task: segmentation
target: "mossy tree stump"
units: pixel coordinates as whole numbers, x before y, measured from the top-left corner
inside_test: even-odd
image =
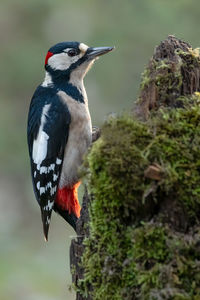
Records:
[[[170,36],[156,48],[154,54],[143,74],[140,94],[132,114],[111,118],[104,124],[101,137],[94,144],[87,158],[89,191],[93,195],[91,200],[87,193],[84,197],[82,213],[77,225],[77,239],[72,241],[71,250],[71,261],[73,281],[77,291],[77,299],[150,300],[170,299],[175,300],[200,300],[200,140],[200,59],[198,49],[192,49],[190,45]]]

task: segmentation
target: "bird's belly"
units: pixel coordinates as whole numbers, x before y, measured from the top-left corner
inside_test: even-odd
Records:
[[[79,169],[82,163],[84,154],[85,154],[92,141],[92,131],[91,120],[89,112],[87,106],[81,103],[75,102],[77,103],[73,103],[73,107],[70,107],[69,103],[67,103],[70,111],[71,117],[71,122],[70,124],[68,140],[66,145],[63,163],[61,175],[59,183],[59,187],[60,189],[66,186],[72,186],[79,181]]]

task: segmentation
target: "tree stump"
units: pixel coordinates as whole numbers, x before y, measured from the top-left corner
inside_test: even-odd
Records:
[[[198,166],[194,165],[199,158],[196,149],[200,143],[200,132],[196,132],[195,128],[200,129],[200,113],[198,109],[200,85],[200,59],[198,50],[192,48],[189,44],[178,39],[173,36],[169,37],[156,47],[153,56],[143,74],[142,78],[140,94],[133,110],[134,120],[126,118],[113,120],[103,127],[103,135],[105,146],[94,144],[91,156],[96,150],[100,165],[90,164],[93,168],[90,183],[90,188],[94,193],[94,198],[88,195],[87,188],[83,200],[81,216],[77,223],[77,238],[72,241],[70,251],[70,256],[73,284],[78,288],[76,300],[93,299],[92,294],[98,299],[153,299],[200,299],[200,282],[198,278],[200,259],[198,254],[200,233],[200,195],[196,178],[191,176],[193,171],[199,177]],[[104,167],[113,179],[110,190],[119,201],[111,203],[112,199],[107,202],[102,199],[95,205],[96,197],[100,197],[97,186],[93,188],[95,180],[102,184],[101,172]],[[89,255],[95,255],[99,250],[97,258],[101,256],[97,263],[98,272],[90,271],[92,267],[87,267],[87,261],[95,267],[95,260],[90,259]],[[125,186],[129,177],[135,179],[125,189],[119,188],[120,183]],[[101,148],[101,154],[108,157],[105,165],[98,152]],[[104,245],[100,237],[106,233],[109,237]],[[108,199],[110,194],[107,188],[103,191],[105,183],[103,183],[102,190]],[[181,160],[180,151],[187,152],[187,157]],[[87,238],[87,254],[84,258],[85,247],[84,242]],[[92,236],[88,222],[91,217],[92,225]],[[123,132],[130,140],[130,146],[123,136]],[[176,168],[176,149],[177,145],[177,164],[180,159],[180,165]],[[117,158],[114,146],[121,156]],[[186,144],[180,145],[181,141],[180,135],[183,139]],[[112,239],[113,246],[106,247]],[[161,146],[166,142],[167,151]],[[110,168],[109,163],[113,157],[114,161]],[[99,224],[95,220],[95,212],[99,220]],[[107,219],[103,220],[101,213],[105,214]],[[191,154],[186,149],[191,145]],[[130,153],[130,158],[122,153]],[[126,148],[120,151],[119,145]],[[134,142],[138,147],[135,151]],[[166,156],[162,156],[162,150]],[[107,231],[112,230],[110,235]],[[115,186],[117,179],[119,183]]]
[[[82,256],[84,251],[84,247],[83,242],[86,237],[89,237],[89,228],[88,224],[89,220],[89,209],[88,211],[91,196],[89,196],[87,188],[87,186],[85,186],[85,192],[83,198],[82,204],[81,215],[77,222],[77,226],[76,230],[77,234],[77,239],[73,239],[71,243],[70,252],[70,261],[72,277],[72,281],[75,286],[77,286],[78,281],[84,278],[84,270],[81,266],[80,268],[81,258]],[[99,138],[101,133],[99,128],[93,126],[92,131],[92,142],[94,142]],[[85,299],[79,294],[81,293],[77,292],[76,300],[80,300]],[[88,297],[87,299],[89,300],[92,298]]]
[[[83,244],[84,238],[89,237],[89,227],[88,229],[89,214],[88,207],[90,202],[90,198],[87,191],[87,189],[85,186],[85,193],[83,197],[83,200],[81,212],[81,216],[78,221],[77,224],[77,239],[73,239],[71,243],[70,252],[70,260],[72,276],[72,281],[77,287],[78,280],[79,280],[83,279],[84,275],[84,269],[80,266],[81,260],[84,250],[84,246]],[[80,300],[85,299],[79,294],[81,293],[77,292],[76,300]],[[88,299],[90,299],[89,296]]]

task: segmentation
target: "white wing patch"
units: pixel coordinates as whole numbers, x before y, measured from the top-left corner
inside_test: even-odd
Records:
[[[39,130],[37,137],[34,141],[33,143],[33,147],[32,158],[35,164],[37,164],[37,168],[38,170],[40,169],[40,165],[45,158],[46,158],[47,152],[47,145],[49,137],[43,130],[47,115],[50,108],[51,104],[46,104],[43,109],[41,118],[41,122]]]
[[[37,182],[37,186],[36,184],[38,190],[40,193],[40,195],[45,194],[48,189],[50,189],[50,195],[52,196],[56,193],[57,189],[57,184],[56,186],[52,186],[52,182],[49,182],[45,185],[47,186],[42,187],[40,186],[40,182]],[[58,176],[57,177],[58,179]]]
[[[58,175],[54,174],[53,175],[53,181],[57,181],[58,177]]]
[[[48,210],[49,211],[53,208],[54,202],[55,201],[51,201],[49,199],[47,204],[44,208],[44,210]]]
[[[47,193],[49,189],[49,194],[52,196],[56,193],[57,189],[57,181],[59,177],[59,172],[57,173],[53,173],[57,171],[55,169],[57,164],[53,163],[48,166],[40,166],[40,164],[37,164],[37,171],[34,171],[34,178],[38,178],[37,180],[36,187],[39,192],[40,196],[43,194]],[[41,182],[39,178],[45,178],[41,176],[46,176],[46,174],[50,174],[48,173],[52,172],[52,175],[48,178],[52,181],[45,182],[47,183],[43,186],[41,186]],[[57,158],[57,159],[60,165],[62,161]]]
[[[47,142],[49,138],[49,137],[45,132],[40,129],[38,136],[36,140],[34,140],[33,147],[33,155],[32,153],[34,163],[38,164],[39,166],[46,157],[47,151]]]
[[[41,167],[40,168],[40,174],[44,174],[42,173],[47,174],[47,167],[43,166]]]
[[[57,189],[57,186],[55,186],[51,188],[51,192],[50,193],[52,197],[55,193]]]
[[[55,164],[51,164],[48,168],[48,173],[52,170],[53,172],[55,168]]]
[[[58,158],[56,160],[56,164],[59,165],[62,163],[62,160]]]
[[[40,194],[41,196],[44,192],[45,194],[45,187],[41,187],[40,190]]]
[[[36,186],[37,186],[38,191],[40,188],[40,181],[38,181]]]
[[[50,182],[48,182],[46,186],[46,190],[47,189],[52,187],[52,183]]]

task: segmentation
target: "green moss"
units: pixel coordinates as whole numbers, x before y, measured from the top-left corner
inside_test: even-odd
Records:
[[[82,265],[85,269],[85,278],[78,283],[79,291],[86,296],[92,286],[92,299],[124,299],[128,300],[135,299],[150,300],[158,299],[195,300],[200,299],[200,250],[199,246],[200,232],[198,225],[200,220],[200,146],[200,101],[199,92],[189,98],[180,98],[183,108],[173,109],[162,108],[146,123],[138,121],[127,115],[111,119],[104,125],[101,138],[94,144],[87,159],[90,172],[88,176],[91,190],[94,196],[90,209],[90,237],[85,242],[85,250]],[[162,170],[161,180],[155,180],[144,176],[145,170],[151,165],[156,163]]]
[[[142,75],[142,78],[140,87],[141,91],[145,92],[150,88],[155,87],[155,95],[157,99],[157,105],[166,104],[171,102],[172,95],[179,95],[182,86],[182,82],[183,78],[182,73],[183,60],[180,58],[178,64],[165,59],[157,61],[152,59],[149,66],[145,70]]]
[[[151,84],[150,69],[148,68],[146,68],[142,74],[141,78],[142,76],[140,87],[141,91],[142,90],[146,87],[149,86],[150,82]]]

